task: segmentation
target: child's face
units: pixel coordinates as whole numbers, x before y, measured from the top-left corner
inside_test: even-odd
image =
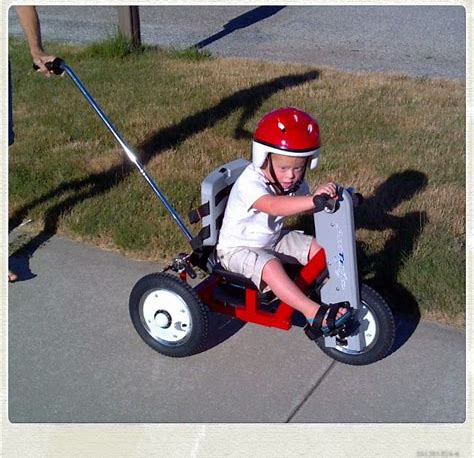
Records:
[[[275,174],[278,180],[285,190],[292,188],[303,175],[305,168],[306,158],[292,157],[275,154],[273,153],[271,157]],[[271,180],[271,176],[269,170],[269,162],[267,161],[263,170],[269,180]]]

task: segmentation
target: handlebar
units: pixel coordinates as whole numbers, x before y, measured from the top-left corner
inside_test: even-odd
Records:
[[[56,75],[60,75],[64,73],[64,61],[60,58],[56,57],[53,61],[45,63],[46,68],[52,73]],[[33,64],[33,68],[35,71],[39,70],[39,66],[35,64]]]
[[[323,193],[313,197],[314,211],[315,212],[325,211],[329,213],[333,213],[337,207],[337,200],[333,199],[327,194]]]
[[[332,199],[328,194],[324,193],[323,194],[317,195],[313,197],[314,212],[319,212],[324,211],[328,213],[333,213],[337,210],[338,206],[338,199]],[[362,204],[364,200],[363,196],[352,188],[347,188],[346,190],[351,197],[354,207],[357,207]],[[341,199],[344,188],[338,185],[337,186],[337,194],[340,200]]]

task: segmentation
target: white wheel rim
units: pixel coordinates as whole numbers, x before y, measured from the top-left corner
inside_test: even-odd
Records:
[[[143,296],[140,305],[140,318],[147,332],[156,340],[166,345],[176,345],[186,340],[190,335],[192,331],[192,318],[188,306],[181,296],[169,290],[163,289],[157,289],[149,292]]]
[[[336,345],[336,349],[344,353],[351,354],[357,354],[364,353],[372,344],[375,340],[377,336],[377,322],[375,317],[373,314],[362,300],[360,307],[357,311],[356,321],[360,322],[356,332],[357,334],[364,333],[365,347],[361,351],[357,351],[351,350],[346,347],[342,345]]]

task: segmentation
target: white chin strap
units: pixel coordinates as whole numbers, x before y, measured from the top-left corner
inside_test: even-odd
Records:
[[[316,168],[319,159],[320,149],[318,148],[312,151],[300,152],[287,151],[275,148],[253,141],[252,146],[252,161],[256,167],[262,167],[268,154],[271,153],[293,157],[306,157],[311,156],[309,167],[311,170]]]

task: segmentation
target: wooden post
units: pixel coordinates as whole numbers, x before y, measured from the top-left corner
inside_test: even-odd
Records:
[[[140,46],[141,44],[140,26],[139,11],[139,6],[117,6],[118,11],[119,27],[119,31],[125,36],[131,40],[135,46]]]

